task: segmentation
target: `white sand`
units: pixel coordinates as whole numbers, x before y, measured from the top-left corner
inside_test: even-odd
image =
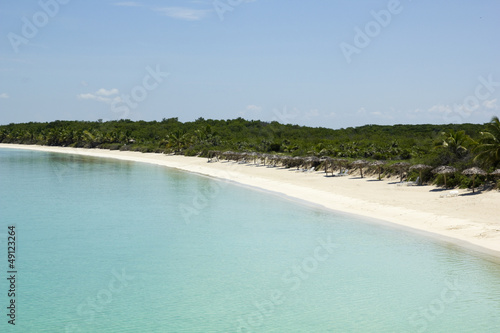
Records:
[[[390,222],[392,226],[408,227],[447,242],[500,257],[500,194],[497,190],[471,195],[469,190],[459,190],[460,196],[441,199],[440,194],[447,193],[434,186],[396,186],[396,179],[378,181],[372,178],[361,179],[357,176],[337,177],[325,177],[324,172],[306,173],[289,169],[275,168],[223,161],[208,164],[206,158],[189,157],[147,153],[112,151],[108,150],[0,144],[0,148],[30,149],[42,151],[85,155],[156,164],[229,180],[317,204],[331,209]]]

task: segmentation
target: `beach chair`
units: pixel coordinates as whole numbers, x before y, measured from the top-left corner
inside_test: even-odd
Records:
[[[349,170],[345,169],[347,170],[345,170],[342,172],[337,173],[336,176],[348,176],[349,174]]]
[[[417,181],[409,181],[401,182],[397,183],[397,186],[413,186],[418,185],[419,181],[419,177],[415,180]]]
[[[457,197],[459,195],[459,191],[457,190],[453,190],[448,193],[442,194],[439,196],[442,198],[453,197]]]
[[[417,179],[414,181],[409,181],[407,182],[407,186],[417,186],[419,183],[420,178],[418,176]]]

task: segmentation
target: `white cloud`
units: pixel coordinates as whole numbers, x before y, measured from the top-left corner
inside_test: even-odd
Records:
[[[11,97],[6,93],[1,93],[0,95],[0,99],[7,99]]]
[[[428,112],[432,113],[447,114],[451,113],[452,112],[452,108],[448,105],[447,105],[438,104],[433,106],[428,109]]]
[[[119,90],[115,88],[109,90],[102,88],[100,89],[94,93],[85,93],[77,95],[77,98],[83,100],[94,100],[100,102],[107,103],[105,104],[110,104],[114,102],[120,102],[122,101],[121,97],[117,96],[113,96],[119,94]]]
[[[498,99],[493,99],[491,100],[485,100],[482,105],[487,109],[498,109],[497,100]]]
[[[119,90],[115,88],[108,90],[101,88],[96,93],[96,95],[103,96],[110,96],[119,94]]]
[[[200,10],[183,7],[165,7],[163,8],[158,8],[154,10],[159,12],[168,17],[176,19],[191,21],[195,21],[200,20],[206,16],[211,10]]]
[[[251,111],[261,111],[262,109],[262,107],[255,105],[248,105],[246,108],[246,110]]]
[[[116,6],[134,7],[139,7],[144,6],[141,3],[133,1],[129,1],[125,2],[119,2],[112,4]]]

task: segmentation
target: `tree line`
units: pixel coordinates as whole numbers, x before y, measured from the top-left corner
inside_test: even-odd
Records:
[[[0,142],[5,143],[32,144],[54,146],[94,148],[148,152],[183,154],[189,156],[208,156],[210,151],[251,152],[292,156],[306,156],[391,161],[407,161],[411,163],[424,163],[432,166],[449,165],[462,169],[473,166],[480,166],[489,172],[500,167],[500,124],[497,116],[486,124],[410,125],[369,125],[339,129],[317,128],[295,125],[244,119],[215,120],[202,118],[189,122],[181,122],[176,118],[165,118],[161,121],[133,121],[125,119],[113,121],[57,121],[41,123],[33,122],[0,126]]]

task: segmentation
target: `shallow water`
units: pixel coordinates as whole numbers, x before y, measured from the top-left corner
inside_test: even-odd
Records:
[[[8,284],[6,277],[0,279],[1,332],[499,332],[500,325],[500,266],[496,260],[402,230],[394,229],[352,216],[328,211],[229,183],[158,166],[72,155],[4,149],[0,149],[0,258],[4,258],[0,275],[7,277],[7,225],[15,225],[17,234],[16,327],[7,324]]]

